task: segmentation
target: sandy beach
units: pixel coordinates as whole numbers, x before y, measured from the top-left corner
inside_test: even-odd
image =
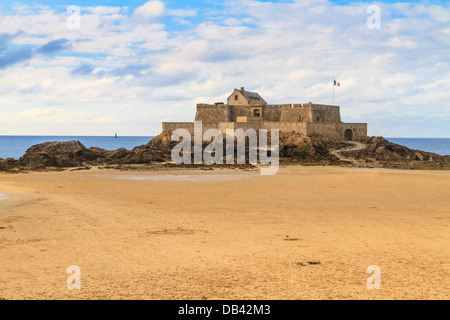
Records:
[[[0,213],[0,299],[450,299],[450,171],[413,171],[299,166],[280,168],[278,175],[261,177],[257,171],[222,170],[208,171],[195,170],[136,171],[100,170],[52,172],[32,172],[25,174],[0,174]],[[367,267],[375,264],[381,268],[381,289],[369,290],[366,285]],[[73,264],[81,268],[81,290],[68,290],[66,283],[69,276],[65,270]]]

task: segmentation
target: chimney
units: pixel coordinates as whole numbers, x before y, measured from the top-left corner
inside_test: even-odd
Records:
[[[244,92],[245,91],[243,86],[242,88],[241,86],[241,91]]]

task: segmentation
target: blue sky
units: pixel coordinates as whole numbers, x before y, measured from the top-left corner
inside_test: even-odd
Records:
[[[450,10],[448,1],[328,1],[324,0],[266,1],[249,0],[235,1],[147,1],[89,0],[75,1],[80,10],[80,28],[68,28],[67,21],[71,19],[66,1],[48,0],[0,3],[0,134],[73,135],[108,135],[116,131],[123,135],[155,135],[161,132],[161,121],[194,121],[196,103],[211,103],[225,100],[234,88],[244,87],[251,91],[257,91],[270,103],[331,103],[333,76],[342,84],[335,91],[335,103],[341,106],[342,119],[346,122],[368,122],[369,134],[390,137],[450,137]],[[380,28],[370,29],[366,23],[374,11],[366,11],[375,4],[380,10]]]

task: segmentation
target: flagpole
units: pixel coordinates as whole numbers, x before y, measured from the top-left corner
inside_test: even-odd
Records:
[[[333,77],[333,84],[332,82],[333,88],[332,103],[333,106],[334,104],[334,93],[335,81],[335,77]]]

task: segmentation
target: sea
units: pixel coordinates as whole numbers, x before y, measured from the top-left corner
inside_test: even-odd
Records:
[[[412,149],[430,152],[435,153],[441,155],[450,155],[450,138],[384,138],[393,143],[401,145]]]
[[[87,147],[97,147],[109,150],[115,150],[121,148],[125,148],[129,150],[137,146],[143,145],[149,142],[154,136],[120,136],[116,138],[113,136],[0,136],[0,158],[10,158],[19,159],[25,152],[31,146],[45,142],[62,141],[78,140]],[[386,138],[388,141],[414,149],[436,153],[442,155],[450,155],[450,138]]]
[[[34,145],[46,142],[79,140],[85,147],[97,147],[109,150],[115,150],[121,148],[125,148],[129,150],[133,149],[134,147],[146,144],[154,137],[152,136],[119,136],[116,138],[113,136],[4,136],[0,135],[0,158],[10,158],[19,159],[25,152],[29,148]]]

